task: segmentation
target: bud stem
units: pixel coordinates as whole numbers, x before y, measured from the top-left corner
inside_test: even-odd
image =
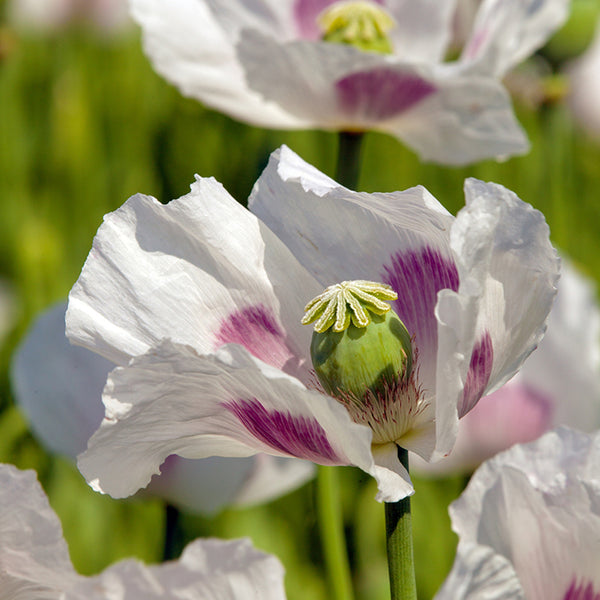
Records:
[[[417,600],[414,566],[410,496],[397,502],[385,504],[386,533],[389,577],[392,600]],[[408,450],[398,447],[398,458],[408,471]]]
[[[349,565],[344,533],[344,526],[338,487],[337,467],[319,466],[317,481],[317,504],[319,520],[321,542],[331,591],[333,600],[353,600],[351,573]]]
[[[363,132],[354,132],[340,131],[338,138],[338,154],[336,172],[335,178],[338,183],[352,190],[356,190],[360,173],[360,155],[363,136]]]

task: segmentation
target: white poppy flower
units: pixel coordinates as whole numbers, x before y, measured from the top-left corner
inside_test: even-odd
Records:
[[[73,459],[86,449],[88,439],[100,425],[105,412],[100,396],[108,375],[115,364],[83,348],[71,345],[66,338],[64,319],[66,304],[59,304],[45,312],[39,317],[16,351],[12,362],[11,377],[13,391],[17,402],[26,415],[36,436],[50,451],[65,455]],[[246,458],[231,458],[213,457],[200,460],[188,460],[175,455],[168,457],[161,469],[161,475],[153,478],[147,491],[163,498],[181,508],[195,512],[211,513],[225,506],[256,504],[279,496],[305,483],[314,473],[314,465],[306,461],[275,457],[261,454]]]
[[[21,471],[12,465],[0,465],[0,600],[34,600],[47,599],[78,600],[105,600],[117,598],[124,600],[150,600],[167,597],[176,600],[193,598],[233,600],[284,600],[283,568],[277,559],[254,549],[249,540],[224,541],[213,539],[198,540],[189,544],[184,550],[179,560],[148,567],[135,560],[127,560],[114,564],[97,576],[85,577],[76,573],[71,563],[59,519],[51,508],[34,471]]]
[[[126,0],[12,0],[8,5],[8,16],[17,26],[27,28],[39,30],[51,30],[58,29],[76,21],[86,22],[105,32],[117,31],[130,23]]]
[[[515,377],[495,392],[481,399],[475,408],[459,421],[458,438],[449,457],[435,463],[427,463],[416,456],[412,466],[421,473],[443,474],[471,471],[485,460],[515,444],[533,441],[552,428],[563,425],[590,432],[600,428],[600,313],[593,286],[567,261],[563,260],[557,296],[548,320],[548,329],[539,346]]]
[[[427,459],[448,454],[454,442],[458,419],[470,411],[481,396],[509,380],[540,340],[555,291],[558,263],[543,216],[503,187],[470,179],[465,183],[466,206],[455,219],[422,186],[395,193],[359,193],[343,188],[284,147],[274,153],[254,188],[246,211],[215,180],[198,177],[189,194],[164,206],[152,197],[136,195],[104,219],[82,272],[70,295],[66,320],[68,337],[122,366],[112,371],[104,391],[105,419],[79,460],[80,469],[94,488],[120,498],[146,485],[166,457],[174,453],[192,459],[213,455],[246,456],[259,452],[307,459],[323,465],[356,465],[378,479],[380,501],[395,501],[414,491],[396,452],[399,445]],[[317,388],[309,357],[311,328],[301,325],[305,305],[328,285],[350,279],[388,283],[399,296],[392,306],[413,338],[413,366],[408,391],[386,399],[394,417],[378,421],[379,403],[352,417],[343,405]]]
[[[598,600],[600,594],[600,433],[591,435],[564,428],[560,428],[529,444],[516,446],[484,463],[473,476],[465,492],[450,508],[453,527],[460,537],[456,560],[452,571],[435,600],[519,600]]]
[[[447,164],[464,164],[491,157],[501,157],[525,152],[528,148],[527,138],[514,117],[509,96],[499,80],[508,70],[537,49],[567,16],[568,0],[489,0],[482,3],[460,60],[449,63],[443,61],[452,34],[455,0],[378,0],[355,2],[327,0],[261,0],[250,3],[240,0],[131,0],[132,14],[142,28],[145,48],[156,70],[185,94],[233,117],[259,126],[284,129],[315,128],[355,131],[376,130],[395,135],[425,159]],[[382,39],[390,53],[365,51],[348,43],[324,42],[321,37],[338,35],[331,11],[361,11],[347,26],[350,36]]]

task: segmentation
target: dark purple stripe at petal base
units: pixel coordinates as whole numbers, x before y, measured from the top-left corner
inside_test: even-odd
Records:
[[[574,579],[568,589],[563,598],[563,600],[600,600],[600,592],[595,591],[592,582],[577,584],[576,579]]]
[[[456,265],[451,258],[443,256],[439,250],[429,247],[424,247],[417,250],[409,250],[394,254],[389,265],[384,266],[381,276],[383,281],[391,286],[398,295],[398,300],[394,302],[394,309],[411,335],[415,337],[415,343],[422,357],[429,361],[434,357],[437,350],[437,320],[434,313],[439,290],[448,288],[457,292],[459,285],[459,277]]]
[[[277,368],[282,368],[293,355],[286,343],[284,334],[272,312],[262,305],[247,307],[232,314],[222,324],[215,337],[217,346],[229,343],[236,343],[243,346],[256,357]]]
[[[270,447],[282,453],[321,464],[346,464],[336,454],[329,442],[325,431],[317,421],[309,417],[292,415],[278,411],[268,411],[257,399],[247,400],[242,399],[226,403],[225,407],[234,414],[252,435]]]
[[[492,369],[494,356],[491,335],[486,331],[481,338],[475,345],[472,352],[469,368],[467,375],[462,399],[458,407],[458,413],[460,419],[471,410],[482,396],[488,384]]]
[[[380,68],[367,71],[353,73],[336,82],[336,88],[338,103],[347,116],[370,121],[384,120],[395,116],[411,108],[436,91],[434,85],[411,73],[403,73],[387,68]]]

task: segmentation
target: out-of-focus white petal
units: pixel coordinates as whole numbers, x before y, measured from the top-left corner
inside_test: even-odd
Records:
[[[576,586],[590,586],[591,597],[600,592],[600,574],[596,568],[600,549],[600,490],[599,481],[600,433],[592,436],[564,428],[560,428],[527,445],[518,445],[486,462],[478,469],[461,498],[452,504],[450,510],[453,526],[461,541],[488,547],[511,562],[528,599],[569,598],[568,590]]]
[[[514,115],[510,97],[500,82],[488,77],[449,75],[439,68],[438,78],[431,81],[437,90],[412,109],[372,128],[393,133],[418,153],[423,160],[430,160],[444,164],[461,165],[488,158],[499,158],[528,152],[529,144],[525,133]]]
[[[181,90],[184,95],[198,99],[208,106],[225,112],[239,119],[258,125],[282,128],[292,127],[301,128],[309,125],[288,114],[273,102],[266,100],[248,88],[243,71],[237,59],[232,41],[216,20],[206,3],[195,0],[170,0],[167,4],[162,0],[130,0],[133,18],[142,26],[145,50],[157,71]]]
[[[305,372],[311,332],[300,325],[306,300],[320,292],[320,288],[276,236],[240,205],[213,179],[198,178],[187,195],[164,206],[151,197],[139,195],[133,197],[115,212],[107,215],[95,238],[93,246],[80,277],[70,293],[66,322],[68,337],[74,342],[89,348],[118,364],[126,364],[129,358],[143,353],[164,338],[193,347],[201,353],[208,353],[225,343],[240,343],[264,361],[294,373]]]
[[[567,18],[570,5],[569,0],[484,0],[477,14],[471,36],[462,53],[461,62],[469,72],[475,72],[497,77],[501,77],[511,68],[538,49]]]
[[[109,378],[104,395],[106,414],[101,427],[91,438],[86,452],[79,457],[79,467],[94,489],[118,497],[130,495],[146,484],[169,455],[177,454],[186,458],[202,458],[213,455],[230,456],[248,456],[261,452],[281,456],[294,456],[323,464],[354,464],[371,473],[374,467],[370,450],[371,430],[353,423],[344,407],[331,398],[307,389],[297,380],[253,358],[243,347],[235,345],[225,346],[214,355],[199,356],[191,348],[164,342],[147,355],[132,360],[128,367],[115,369]]]
[[[549,241],[549,231],[542,214],[520,200],[515,194],[496,184],[487,184],[471,179],[465,182],[466,207],[460,211],[451,231],[451,244],[458,261],[460,284],[458,292],[447,290],[440,294],[436,311],[440,320],[438,360],[437,422],[443,424],[450,418],[447,411],[463,416],[475,405],[481,396],[505,383],[517,370],[539,342],[545,330],[545,322],[555,295],[559,264],[557,256]],[[446,438],[445,431],[452,433],[452,429],[442,426],[438,439],[438,450],[445,454],[451,449],[454,439]],[[448,396],[454,397],[458,385],[463,391],[458,407]],[[449,356],[443,355],[453,349]],[[458,376],[463,385],[457,383]]]
[[[460,544],[452,570],[442,587],[436,595],[434,600],[525,600],[524,593],[514,569],[508,560],[486,547],[468,543]]]
[[[7,600],[104,600],[111,597],[126,600],[150,600],[168,597],[177,600],[193,598],[217,598],[225,600],[284,600],[283,568],[276,558],[254,549],[249,540],[222,541],[214,539],[199,540],[187,545],[179,560],[148,567],[134,560],[126,560],[111,566],[98,576],[90,577],[79,576],[72,567],[59,520],[51,508],[33,471],[20,471],[11,465],[0,465],[0,599]]]
[[[60,589],[72,585],[77,576],[71,564],[67,546],[63,538],[61,525],[40,486],[33,471],[21,471],[11,465],[0,465],[0,599],[5,600],[40,600],[40,598],[58,600]]]
[[[88,439],[101,423],[104,412],[100,397],[108,374],[115,364],[85,349],[70,345],[65,336],[65,319],[66,303],[61,303],[42,313],[14,354],[11,371],[11,381],[16,401],[24,412],[35,434],[49,450],[73,458],[86,448]]]
[[[192,598],[235,600],[285,600],[283,581],[284,572],[280,562],[274,557],[254,549],[249,539],[226,541],[214,539],[203,539],[190,543],[184,550],[179,560],[148,567],[134,560],[126,560],[113,565],[97,576],[80,580],[67,594],[65,600],[103,600],[107,598],[121,598],[125,600],[158,600],[167,597],[177,600],[186,600]]]

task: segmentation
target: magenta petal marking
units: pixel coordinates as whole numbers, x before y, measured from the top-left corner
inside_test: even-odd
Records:
[[[432,247],[425,247],[418,250],[411,250],[404,252],[398,252],[391,257],[391,266],[384,266],[382,277],[383,281],[391,286],[398,295],[398,299],[394,304],[394,309],[402,320],[410,334],[415,337],[415,344],[419,351],[420,356],[428,356],[437,351],[437,322],[434,312],[437,301],[437,294],[439,290],[447,288],[457,291],[459,286],[458,270],[454,262]]]
[[[492,341],[489,332],[485,331],[482,337],[475,345],[472,352],[470,363],[463,391],[463,396],[458,408],[458,413],[460,419],[473,408],[484,393],[490,378],[493,362],[494,355]]]
[[[320,424],[313,418],[302,416],[295,416],[278,411],[269,411],[254,398],[250,400],[239,400],[225,403],[225,407],[234,414],[252,435],[275,450],[285,454],[312,461],[321,464],[347,464],[338,457],[328,441],[326,433]]]
[[[600,592],[596,592],[592,583],[590,582],[586,584],[584,583],[577,584],[576,579],[574,578],[563,598],[563,600],[600,600]]]
[[[277,368],[283,368],[287,361],[294,356],[286,344],[284,335],[272,313],[262,305],[248,307],[232,314],[223,322],[215,337],[217,347],[227,343],[236,343],[242,345],[257,358]]]
[[[434,86],[416,75],[408,73],[400,73],[394,70],[386,68],[382,68],[353,73],[339,80],[335,84],[339,106],[349,116],[374,120],[384,120],[395,116],[411,108],[436,91]]]
[[[317,17],[323,10],[338,0],[295,0],[293,7],[293,14],[297,27],[298,33],[302,39],[316,40],[321,37],[321,32],[317,23]],[[378,4],[383,4],[383,0],[371,0]]]

